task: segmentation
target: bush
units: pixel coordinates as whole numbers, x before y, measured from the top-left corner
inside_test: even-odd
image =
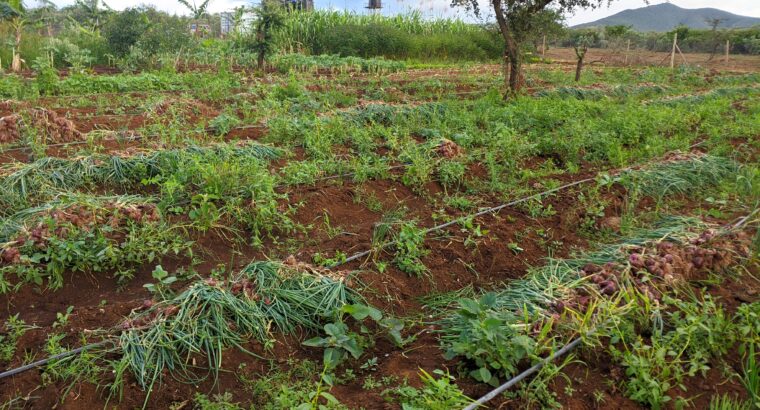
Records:
[[[120,13],[115,13],[105,25],[102,32],[112,53],[117,56],[124,56],[128,54],[131,47],[138,43],[140,38],[148,29],[150,24],[144,12],[138,9],[130,8]]]
[[[187,28],[187,23],[185,19],[178,17],[169,15],[151,8],[147,8],[144,12],[150,22],[150,24],[138,40],[139,47],[148,53],[153,55],[170,52],[175,53],[184,48],[187,48],[191,43],[192,38]]]

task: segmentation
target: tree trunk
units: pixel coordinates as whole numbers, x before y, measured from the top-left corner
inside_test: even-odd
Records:
[[[509,57],[506,51],[505,50],[503,57],[503,65],[502,69],[504,84],[504,90],[509,89],[509,84],[510,72],[511,66]]]
[[[584,58],[583,56],[579,56],[577,63],[575,77],[575,82],[579,82],[581,78],[581,73],[583,68],[584,62]]]
[[[500,31],[505,42],[505,53],[509,61],[509,78],[504,80],[508,85],[509,89],[512,93],[519,91],[522,85],[521,60],[519,49],[519,45],[514,38],[510,29],[509,24],[505,16],[502,7],[502,0],[493,0],[492,2],[496,18]],[[505,66],[505,71],[508,69]]]
[[[258,69],[263,70],[265,61],[266,49],[264,42],[265,38],[263,23],[262,21],[257,31],[257,40],[259,43],[259,48],[257,57],[257,61]]]
[[[582,68],[583,70],[585,56],[588,50],[588,46],[584,45],[582,46],[575,46],[574,48],[576,55],[577,59],[577,63],[575,77],[575,82],[579,82],[581,78]]]
[[[512,92],[516,92],[520,90],[523,84],[522,77],[521,62],[518,55],[510,57],[510,64],[509,87]]]
[[[264,68],[265,59],[265,55],[263,51],[259,51],[257,58],[257,63],[258,69],[263,70]]]

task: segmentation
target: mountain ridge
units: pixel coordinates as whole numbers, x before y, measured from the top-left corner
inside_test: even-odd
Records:
[[[706,20],[718,18],[722,20],[718,28],[745,28],[760,24],[760,18],[737,15],[726,11],[714,8],[685,9],[670,3],[662,3],[635,9],[628,9],[610,16],[592,22],[576,25],[571,28],[585,28],[618,25],[631,25],[635,31],[668,31],[680,25],[695,29],[709,29],[710,27]]]

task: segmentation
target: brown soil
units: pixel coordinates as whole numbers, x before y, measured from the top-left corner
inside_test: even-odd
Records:
[[[586,55],[586,64],[598,64],[610,66],[668,66],[670,62],[670,53],[664,52],[654,52],[643,50],[631,50],[626,61],[625,50],[599,49],[589,49]],[[741,72],[760,72],[760,57],[748,55],[731,55],[727,64],[722,56],[717,56],[711,59],[708,53],[684,53],[686,64],[699,66],[724,71]],[[576,63],[575,51],[571,48],[549,48],[546,53],[546,57],[552,60],[556,64],[567,64],[567,70],[573,70]],[[676,65],[685,63],[680,56],[676,56]]]

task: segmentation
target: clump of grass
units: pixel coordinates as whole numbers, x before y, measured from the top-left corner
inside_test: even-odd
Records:
[[[725,395],[717,395],[712,397],[709,406],[709,410],[748,410],[753,409],[749,402],[744,402],[738,399],[728,395],[724,394]]]
[[[661,104],[667,106],[692,105],[701,104],[709,100],[718,98],[727,97],[742,96],[751,94],[755,94],[758,92],[758,88],[753,86],[745,86],[743,87],[731,87],[717,88],[705,93],[667,97],[662,99],[653,101],[653,103]]]
[[[650,197],[660,199],[668,195],[689,195],[695,190],[718,185],[729,177],[738,173],[740,169],[740,165],[734,161],[726,158],[709,155],[690,155],[686,156],[676,155],[669,161],[653,164],[644,168],[629,171],[621,174],[621,184],[628,189]]]
[[[243,344],[252,338],[269,344],[273,330],[289,333],[298,328],[318,331],[321,323],[334,316],[341,306],[360,300],[359,296],[348,287],[344,278],[273,262],[254,262],[226,282],[209,279],[197,282],[176,296],[159,302],[125,322],[119,345],[124,354],[116,366],[116,382],[112,387],[112,393],[120,391],[125,371],[131,370],[139,385],[151,392],[167,370],[177,378],[190,383],[196,383],[210,376],[217,378],[221,366],[223,349],[233,347],[246,351]],[[205,356],[206,375],[197,375],[198,366],[192,358],[198,355]]]
[[[165,150],[125,157],[118,155],[97,155],[74,158],[64,158],[46,157],[28,164],[16,164],[0,169],[0,175],[5,175],[0,181],[0,203],[20,205],[26,204],[30,197],[61,191],[79,189],[90,184],[123,185],[138,184],[142,181],[163,173],[172,173],[188,162],[201,160],[205,162],[222,162],[236,158],[253,158],[267,160],[276,159],[283,154],[279,149],[255,143],[249,143],[241,145],[232,145],[222,144],[205,147],[193,146],[181,149]]]

